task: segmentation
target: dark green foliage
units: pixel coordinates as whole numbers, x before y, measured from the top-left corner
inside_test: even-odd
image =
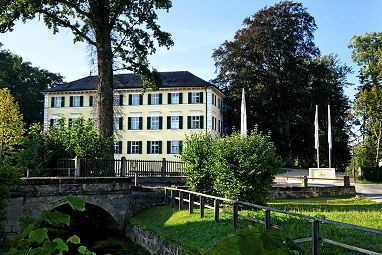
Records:
[[[30,62],[24,62],[22,58],[6,50],[0,50],[0,88],[9,88],[19,105],[20,110],[28,127],[31,123],[43,122],[43,103],[44,97],[41,92],[49,87],[53,87],[57,84],[62,83],[62,75],[51,73],[49,71],[35,67],[34,68]]]
[[[194,134],[186,140],[185,150],[182,156],[182,160],[187,164],[188,183],[192,190],[213,195],[223,196],[227,198],[234,199],[260,204],[265,204],[268,193],[274,177],[281,165],[281,160],[277,154],[274,146],[270,141],[269,137],[255,131],[253,131],[249,136],[241,136],[236,133],[220,139],[215,139],[208,134]]]
[[[382,167],[375,166],[373,167],[362,167],[362,176],[363,176],[365,180],[375,182],[382,182]]]
[[[63,239],[63,237],[58,235],[59,232],[55,231],[55,227],[65,226],[69,226],[70,222],[70,216],[59,212],[45,211],[35,219],[29,218],[20,218],[20,225],[24,230],[16,236],[9,251],[4,253],[6,255],[20,255],[27,254],[33,255],[68,254],[78,254],[95,255],[95,253],[88,250],[87,247],[81,245],[79,236],[74,235]],[[79,197],[69,195],[56,203],[66,203],[70,205],[73,210],[84,211],[85,209],[85,202]]]
[[[237,235],[226,239],[217,244],[212,251],[207,254],[212,255],[221,255],[219,254],[229,255],[277,255],[298,254],[299,248],[291,242],[287,242],[286,238],[284,238],[278,230],[274,229],[267,230],[260,232],[256,229],[249,225],[249,228],[242,231]],[[294,249],[297,252],[293,252]]]

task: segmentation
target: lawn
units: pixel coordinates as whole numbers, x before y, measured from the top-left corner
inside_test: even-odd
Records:
[[[145,211],[130,220],[135,224],[140,225],[179,245],[196,254],[204,254],[221,240],[233,235],[237,234],[240,229],[233,229],[232,216],[221,213],[219,223],[213,222],[213,211],[208,209],[205,212],[205,218],[199,218],[199,210],[195,209],[194,214],[190,215],[187,210],[180,210],[166,206],[159,206]],[[268,203],[270,207],[296,212],[303,214],[359,225],[372,228],[382,229],[382,221],[380,220],[382,213],[382,206],[369,200],[357,196],[355,197],[317,198],[301,199],[275,200]],[[378,252],[382,252],[382,236],[380,235],[366,233],[362,231],[339,227],[326,224],[320,224],[320,232],[323,237],[368,249]],[[272,223],[286,236],[292,239],[307,237],[311,236],[311,222],[282,214],[272,213],[271,218]],[[321,254],[355,254],[341,248],[334,247],[328,244],[324,244],[321,249]],[[240,214],[262,219],[264,214],[260,211],[249,211],[241,210]],[[246,228],[249,223],[248,221],[241,219],[239,223],[240,228]],[[310,254],[310,244],[306,243],[301,246],[305,249],[306,254]],[[264,227],[259,224],[255,224],[259,231]]]

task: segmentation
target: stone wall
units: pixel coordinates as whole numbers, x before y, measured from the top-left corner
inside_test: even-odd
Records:
[[[356,194],[355,186],[325,186],[321,187],[317,186],[305,187],[296,187],[290,186],[292,187],[273,187],[270,195],[270,199],[292,198],[315,197],[328,197],[335,196],[352,195]]]
[[[150,254],[163,255],[191,255],[193,254],[163,238],[147,230],[142,227],[134,225],[128,222],[127,226],[125,230],[125,235],[131,240],[135,243],[147,250]]]

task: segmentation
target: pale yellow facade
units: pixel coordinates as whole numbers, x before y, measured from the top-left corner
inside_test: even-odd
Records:
[[[115,127],[114,134],[116,138],[115,147],[115,158],[125,157],[129,159],[158,160],[163,158],[167,160],[180,161],[180,153],[183,148],[183,142],[187,136],[195,132],[199,133],[208,132],[214,135],[221,136],[224,132],[224,121],[223,102],[224,96],[221,91],[212,85],[205,87],[180,87],[162,88],[156,91],[147,91],[142,95],[140,89],[120,89],[114,91],[115,101],[114,111]],[[54,123],[55,119],[64,118],[68,121],[81,116],[85,118],[97,118],[96,99],[96,90],[86,90],[84,91],[65,91],[45,92],[44,119],[44,129],[46,130]]]

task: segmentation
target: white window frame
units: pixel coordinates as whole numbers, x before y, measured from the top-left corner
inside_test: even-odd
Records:
[[[170,141],[170,154],[179,154],[180,152],[180,141]]]
[[[139,151],[139,141],[131,141],[130,154],[140,154]]]
[[[119,121],[121,117],[120,116],[116,116],[115,118],[114,116],[114,131],[118,131],[122,129],[119,129],[119,124],[120,126]]]
[[[114,141],[114,145],[113,146],[114,150],[114,154],[120,154],[119,151],[119,141]]]
[[[171,93],[171,104],[179,104],[180,102],[180,93]]]
[[[62,97],[60,96],[56,96],[58,97],[54,97],[54,104],[53,105],[55,108],[60,107],[61,107],[62,101]]]
[[[120,106],[120,95],[118,94],[114,94],[113,97],[113,106]]]
[[[158,116],[151,116],[150,123],[151,121],[150,126],[150,130],[159,130],[160,122],[160,117]]]
[[[158,141],[150,141],[150,154],[159,154],[159,148],[160,144],[159,146],[160,142]]]
[[[200,116],[191,116],[191,129],[198,129],[202,128],[199,126],[201,126],[200,123]]]
[[[80,107],[81,105],[81,96],[73,96],[72,99],[72,107]]]
[[[154,93],[152,94],[151,95],[151,105],[159,105],[160,103],[160,94],[158,93]]]
[[[131,105],[138,106],[136,105],[140,105],[140,94],[132,94],[131,97],[132,95],[131,100]]]
[[[180,116],[171,116],[171,129],[179,129],[180,123]]]
[[[140,117],[131,117],[131,130],[139,130],[140,124]]]
[[[201,103],[200,93],[202,92],[192,92],[191,99],[191,103],[193,104],[197,104]]]

